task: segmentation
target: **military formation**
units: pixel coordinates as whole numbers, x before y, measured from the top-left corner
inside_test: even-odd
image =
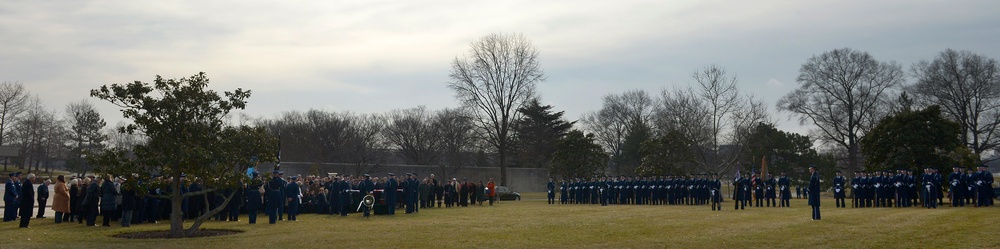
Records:
[[[976,171],[954,167],[952,172],[945,179],[936,168],[926,167],[921,174],[917,175],[911,170],[901,169],[894,171],[856,172],[850,182],[853,194],[852,207],[856,208],[889,207],[920,207],[934,209],[944,203],[944,199],[949,199],[950,205],[955,207],[969,205],[978,207],[992,206],[994,201],[993,176],[987,169],[986,165],[980,165]],[[950,187],[944,192],[945,183]],[[845,198],[841,195],[835,197],[839,199]],[[846,207],[846,205],[840,205],[838,200],[838,207]]]
[[[718,194],[718,179],[709,179],[705,174],[685,176],[662,176],[644,177],[638,176],[596,177],[589,179],[578,178],[566,181],[566,179],[559,184],[560,204],[590,204],[613,205],[703,205],[708,203],[713,193]],[[550,180],[550,193],[554,193],[554,183]]]

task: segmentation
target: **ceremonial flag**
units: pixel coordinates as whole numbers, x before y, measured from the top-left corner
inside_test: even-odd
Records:
[[[762,172],[761,177],[766,177],[768,173],[767,165],[766,160],[766,156],[762,156],[762,160],[761,163],[762,167],[761,172]]]
[[[276,156],[277,156],[277,162],[276,162],[274,170],[280,170],[281,154],[281,135],[279,131],[278,138],[278,148]]]

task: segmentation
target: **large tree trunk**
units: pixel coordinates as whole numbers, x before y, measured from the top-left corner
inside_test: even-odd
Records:
[[[182,205],[183,197],[180,191],[180,179],[179,174],[175,174],[175,176],[171,184],[172,191],[170,197],[171,202],[170,227],[170,237],[175,238],[179,238],[185,235],[183,228],[183,218]]]

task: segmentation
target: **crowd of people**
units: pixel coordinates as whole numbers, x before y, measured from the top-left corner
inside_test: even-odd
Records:
[[[258,214],[262,212],[269,216],[269,223],[287,219],[293,221],[302,213],[333,214],[344,216],[357,212],[393,215],[397,209],[416,214],[420,209],[462,207],[488,204],[492,206],[496,198],[496,186],[493,179],[475,182],[456,178],[440,180],[433,175],[419,179],[416,173],[407,173],[405,178],[398,179],[392,172],[382,178],[367,175],[358,176],[331,174],[324,176],[295,176],[285,177],[283,172],[275,170],[266,178],[257,172],[251,173],[251,177],[238,188],[218,190],[214,193],[185,197],[181,206],[184,219],[195,219],[202,216],[209,210],[221,210],[207,219],[222,221],[239,221],[240,215],[246,215],[250,224],[256,224]],[[173,178],[156,176],[147,180],[144,191],[137,191],[139,184],[125,184],[136,180],[121,176],[115,177],[110,175],[72,178],[67,182],[65,176],[59,175],[56,179],[51,208],[55,213],[55,223],[75,222],[89,226],[111,226],[112,221],[126,227],[136,224],[151,223],[169,219],[172,207],[169,199],[158,198],[153,196],[168,196]],[[22,178],[20,173],[11,173],[6,184],[4,222],[14,221],[21,216],[21,227],[28,227],[33,212],[36,206],[33,201],[36,196],[38,201],[36,218],[43,218],[49,193],[47,181],[38,186],[36,195],[32,183],[35,179],[34,173]],[[204,192],[203,182],[196,177],[181,175],[181,194]],[[360,205],[365,195],[371,195],[377,203],[372,203],[375,210],[368,210],[366,205]],[[102,224],[97,224],[98,216],[102,217]],[[233,196],[227,203],[226,196]]]

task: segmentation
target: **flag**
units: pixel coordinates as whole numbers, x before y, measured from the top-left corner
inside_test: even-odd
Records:
[[[280,170],[281,154],[281,135],[279,131],[278,138],[278,148],[276,156],[277,158],[277,162],[276,162],[274,170]]]
[[[766,160],[766,156],[762,156],[761,167],[761,177],[766,177],[768,174],[768,172]]]

